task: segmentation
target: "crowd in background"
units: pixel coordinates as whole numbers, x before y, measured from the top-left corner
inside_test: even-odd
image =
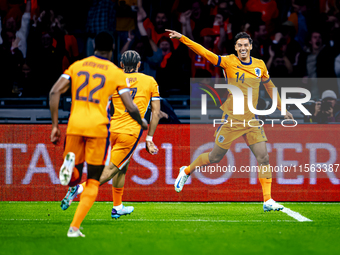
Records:
[[[178,31],[219,55],[235,54],[233,36],[242,31],[249,33],[254,41],[251,56],[264,60],[272,78],[295,78],[301,82],[300,86],[307,88],[312,94],[312,99],[316,100],[322,99],[324,92],[330,90],[335,93],[325,93],[336,101],[340,91],[340,0],[181,0],[71,0],[48,1],[40,0],[1,0],[0,5],[1,26],[0,51],[1,97],[32,97],[47,96],[50,89],[63,71],[76,60],[92,55],[94,51],[94,36],[101,31],[109,31],[115,39],[113,62],[119,66],[120,55],[126,50],[135,50],[141,55],[142,61],[140,72],[153,76],[157,80],[162,97],[174,95],[190,95],[190,77],[223,77],[222,70],[194,53],[177,40],[169,38],[165,29],[169,28]],[[278,81],[278,86],[290,86]]]

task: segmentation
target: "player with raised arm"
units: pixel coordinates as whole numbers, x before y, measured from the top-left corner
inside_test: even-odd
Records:
[[[129,214],[134,210],[134,206],[123,206],[122,201],[126,172],[130,159],[133,154],[142,134],[141,128],[129,115],[126,111],[121,99],[116,92],[112,97],[112,101],[115,110],[111,122],[111,143],[112,147],[111,154],[111,168],[106,166],[100,179],[100,186],[113,178],[112,182],[113,206],[111,217],[116,219],[123,215]],[[125,73],[127,82],[131,92],[132,99],[137,106],[143,117],[146,112],[151,99],[152,118],[146,139],[146,148],[149,153],[153,155],[159,152],[152,140],[154,134],[160,118],[160,98],[157,84],[153,77],[138,72],[141,63],[141,59],[139,55],[136,51],[125,51],[121,57],[121,65]],[[69,207],[75,197],[83,191],[84,182],[80,185],[70,188],[61,204],[61,208],[65,210]]]
[[[266,145],[267,140],[263,128],[253,128],[249,126],[235,126],[230,127],[230,121],[247,123],[250,120],[256,120],[255,115],[250,111],[246,104],[243,116],[233,114],[233,94],[229,93],[228,98],[221,107],[223,111],[223,118],[229,122],[219,127],[215,133],[215,146],[211,152],[202,154],[188,166],[184,166],[180,168],[180,172],[175,182],[175,191],[180,192],[191,173],[198,167],[220,162],[226,154],[230,147],[233,141],[242,136],[255,156],[259,166],[259,180],[262,186],[264,201],[263,207],[264,211],[278,210],[282,210],[284,207],[276,202],[271,198],[271,191],[272,175],[269,165],[269,157]],[[241,89],[245,98],[245,102],[247,102],[247,91],[250,86],[253,90],[253,105],[257,106],[260,82],[262,81],[269,95],[273,97],[272,91],[275,87],[269,76],[265,63],[261,60],[251,57],[250,52],[252,49],[252,40],[249,35],[243,32],[236,35],[235,40],[235,48],[237,56],[233,54],[225,56],[221,56],[217,55],[179,33],[168,29],[170,38],[177,38],[197,54],[205,58],[216,66],[223,68],[224,74],[227,79],[229,84],[236,86]],[[284,119],[293,119],[292,114],[287,111]],[[277,92],[278,101],[277,106],[280,111],[281,108],[281,100]]]
[[[82,175],[83,165],[86,160],[88,167],[88,179],[72,222],[67,234],[68,237],[86,237],[78,230],[81,224],[96,199],[98,192],[99,180],[104,168],[105,163],[110,157],[110,127],[109,100],[113,94],[117,93],[120,97],[124,105],[138,127],[146,130],[149,126],[144,119],[142,120],[137,106],[132,101],[123,71],[108,60],[112,57],[113,39],[111,35],[105,32],[100,32],[95,39],[95,55],[76,62],[69,67],[54,85],[50,92],[50,107],[52,119],[51,143],[55,143],[59,142],[60,136],[60,131],[58,125],[58,107],[60,99],[60,95],[66,92],[71,85],[72,101],[71,111],[66,133],[66,139],[64,153],[64,161],[59,174],[59,178],[62,185],[76,186],[79,183]]]

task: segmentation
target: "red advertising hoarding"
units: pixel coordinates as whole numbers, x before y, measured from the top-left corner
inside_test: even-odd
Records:
[[[124,201],[262,201],[261,187],[254,173],[244,174],[242,178],[231,175],[216,174],[212,175],[203,173],[191,177],[181,193],[176,193],[173,184],[181,166],[188,165],[197,154],[212,148],[214,139],[214,128],[202,125],[159,125],[153,140],[159,149],[159,154],[152,156],[145,151],[145,141],[146,133],[144,133],[129,166],[124,193]],[[274,199],[278,201],[340,201],[340,169],[336,169],[339,163],[340,141],[339,125],[299,125],[293,128],[287,128],[277,125],[273,127],[265,124],[265,130],[268,140],[267,146],[271,165],[295,166],[296,172],[282,173],[274,173],[272,193]],[[51,125],[0,125],[0,201],[57,201],[63,199],[68,187],[60,186],[58,178],[59,169],[62,163],[63,143],[56,146],[50,143],[49,139],[51,129]],[[227,156],[219,165],[235,165],[238,170],[243,166],[256,165],[256,159],[250,152],[242,138],[235,140]],[[104,184],[100,189],[97,201],[112,201],[111,184]],[[190,133],[194,129],[199,129],[207,134],[194,143],[195,147],[190,147]],[[326,173],[316,171],[309,167],[322,164],[334,167],[334,171]],[[66,125],[61,125],[61,130],[63,134],[62,141],[65,137]],[[299,167],[304,169],[307,167],[310,171],[299,172]]]

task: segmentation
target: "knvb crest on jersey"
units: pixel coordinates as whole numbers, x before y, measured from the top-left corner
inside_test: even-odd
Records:
[[[256,76],[260,78],[261,76],[261,69],[259,68],[255,68],[255,72]]]

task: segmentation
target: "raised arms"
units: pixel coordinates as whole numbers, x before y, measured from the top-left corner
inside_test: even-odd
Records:
[[[166,31],[170,32],[169,36],[171,37],[169,38],[179,39],[180,41],[186,45],[197,54],[201,56],[209,61],[214,65],[219,65],[221,61],[221,57],[206,49],[202,46],[200,44],[196,43],[185,36],[177,32],[172,30],[166,29]]]

